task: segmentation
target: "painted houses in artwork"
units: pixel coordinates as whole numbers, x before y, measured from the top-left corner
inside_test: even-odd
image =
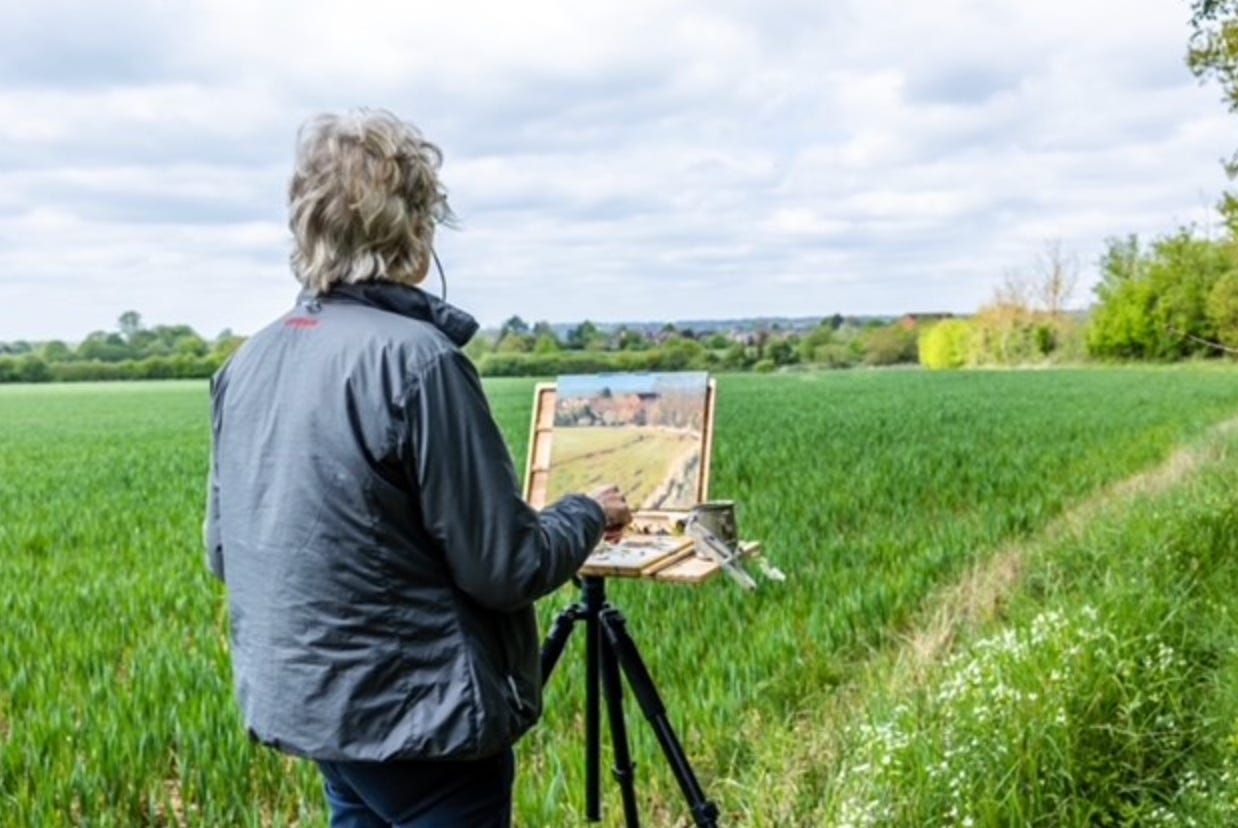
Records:
[[[555,420],[556,426],[616,426],[631,425],[642,426],[659,424],[660,417],[661,395],[655,392],[645,392],[614,395],[606,388],[596,396],[563,399],[557,406]]]

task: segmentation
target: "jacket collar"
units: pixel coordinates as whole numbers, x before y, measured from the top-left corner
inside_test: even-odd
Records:
[[[388,281],[368,281],[354,284],[338,284],[322,295],[304,290],[298,298],[298,304],[308,306],[317,301],[337,301],[365,305],[430,323],[440,330],[458,347],[463,347],[479,329],[479,323],[468,313],[418,288]]]

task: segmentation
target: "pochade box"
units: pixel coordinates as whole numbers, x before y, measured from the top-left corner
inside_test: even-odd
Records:
[[[728,555],[703,547],[700,528],[694,528],[700,516],[729,504],[707,503],[717,384],[704,372],[569,375],[536,386],[525,475],[525,500],[538,510],[568,493],[587,493],[601,485],[613,483],[626,495],[633,512],[633,522],[619,542],[602,542],[579,572],[586,576],[644,577],[662,581],[698,583],[712,576],[740,558],[758,555],[761,544],[725,538]]]

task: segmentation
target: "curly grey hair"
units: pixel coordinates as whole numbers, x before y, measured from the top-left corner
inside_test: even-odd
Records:
[[[290,227],[295,241],[291,259],[293,272],[304,287],[319,293],[328,291],[333,284],[382,279],[410,285],[418,284],[428,271],[435,223],[450,223],[454,217],[437,174],[443,159],[438,147],[424,139],[417,128],[386,111],[359,110],[345,115],[322,114],[307,121],[298,131],[295,167],[289,188]]]

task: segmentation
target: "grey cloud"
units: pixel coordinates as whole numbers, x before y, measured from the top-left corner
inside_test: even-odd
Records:
[[[910,74],[906,89],[908,100],[913,103],[939,103],[961,105],[980,105],[1001,94],[1008,94],[1017,90],[1020,80],[1019,73],[1009,68],[976,62],[948,65]]]
[[[46,0],[38,3],[19,3],[5,10],[5,25],[0,31],[0,82],[11,87],[96,89],[160,79],[167,81],[175,53],[176,13],[171,5],[135,2],[101,4],[89,2],[61,2]]]

